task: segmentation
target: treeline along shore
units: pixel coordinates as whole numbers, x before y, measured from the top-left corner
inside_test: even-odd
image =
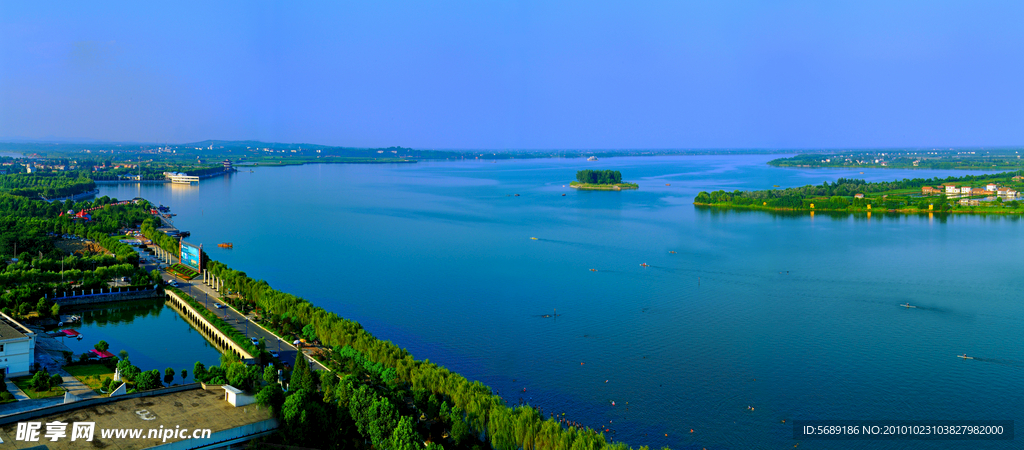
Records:
[[[1024,191],[1024,177],[1021,172],[1004,172],[1006,173],[927,179],[906,179],[899,181],[870,183],[863,180],[840,178],[836,182],[781,189],[750,191],[737,190],[730,192],[722,190],[711,192],[702,191],[695,197],[694,204],[703,207],[712,207],[783,211],[818,211],[863,212],[880,211],[906,213],[932,213],[1019,214],[1024,213],[1019,193]]]
[[[504,449],[629,449],[625,443],[610,442],[603,433],[527,405],[508,406],[508,402],[478,381],[473,381],[427,360],[417,360],[406,350],[389,341],[377,339],[355,322],[341,317],[292,294],[273,289],[265,280],[257,280],[218,261],[210,260],[206,267],[211,273],[224,280],[225,286],[268,318],[274,332],[293,333],[319,340],[329,351],[317,352],[314,357],[335,373],[313,381],[297,381],[306,370],[297,361],[286,400],[276,384],[266,385],[257,397],[274,410],[283,421],[287,442],[296,445],[364,448],[367,439],[377,448],[423,448],[424,434],[431,442],[427,448]],[[148,238],[166,250],[176,253],[178,241],[155,230],[155,219],[148,219],[142,229]]]
[[[218,301],[236,306],[258,306],[262,324],[281,337],[296,335],[320,344],[314,355],[327,369],[314,377],[302,357],[289,370],[267,356],[265,342],[243,346],[260,354],[261,363],[271,360],[265,368],[222,359],[222,366],[207,368],[197,365],[196,380],[230,381],[244,390],[258,390],[256,398],[282,421],[280,436],[267,438],[276,443],[313,448],[357,448],[420,449],[459,449],[628,449],[624,443],[611,443],[604,434],[562,416],[526,405],[511,405],[480,382],[471,380],[429,361],[415,359],[406,349],[373,336],[357,323],[320,308],[299,297],[272,288],[266,281],[255,279],[212,259],[207,266],[233,292]],[[57,317],[61,307],[50,300],[64,292],[105,288],[112,278],[129,277],[132,286],[149,287],[164,283],[158,271],[147,272],[139,266],[140,256],[131,245],[122,242],[124,230],[139,225],[149,239],[167,251],[177,253],[178,241],[154,229],[158,221],[149,213],[152,207],[147,201],[121,202],[104,196],[88,202],[48,202],[0,191],[0,256],[10,262],[0,269],[0,309],[23,319]],[[131,377],[135,390],[156,386],[152,371]],[[72,244],[94,248],[81,256],[70,256],[59,246]],[[287,392],[278,384],[277,369],[285,369]],[[91,220],[67,211],[91,211]],[[129,370],[128,356],[122,355],[118,364]],[[245,337],[232,336],[233,340],[245,341]],[[185,292],[175,291],[189,302]]]

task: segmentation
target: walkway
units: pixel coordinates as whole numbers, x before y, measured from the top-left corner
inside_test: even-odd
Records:
[[[5,378],[5,383],[7,387],[7,391],[11,393],[17,401],[29,400],[29,397],[18,387],[11,381]]]

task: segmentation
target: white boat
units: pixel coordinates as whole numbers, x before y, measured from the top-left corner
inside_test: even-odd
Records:
[[[916,306],[909,305],[909,303],[904,303],[906,304],[901,304],[900,306],[908,308],[916,308]]]
[[[963,355],[957,355],[957,357],[965,359],[974,359],[973,357],[969,357],[965,354]]]

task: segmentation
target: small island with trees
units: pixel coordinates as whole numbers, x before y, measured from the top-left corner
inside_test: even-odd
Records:
[[[694,201],[696,206],[784,211],[881,212],[906,213],[979,213],[1024,214],[1024,204],[1020,200],[1024,185],[1024,175],[1020,172],[1005,172],[1000,174],[924,179],[905,179],[901,181],[869,183],[863,180],[839,178],[836,182],[792,188],[754,191],[732,191],[699,192]]]
[[[619,171],[607,170],[579,170],[576,175],[577,181],[570,182],[570,187],[578,189],[589,190],[611,190],[638,189],[638,185],[633,183],[623,182]]]

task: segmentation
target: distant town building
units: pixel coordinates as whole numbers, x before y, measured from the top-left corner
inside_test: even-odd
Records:
[[[993,193],[986,189],[980,188],[973,188],[971,192],[972,195],[983,195],[990,194]]]
[[[980,206],[980,200],[976,199],[969,199],[965,198],[959,200],[959,204],[963,206]]]
[[[864,198],[864,194],[860,193],[858,193],[854,195],[854,198]]]
[[[960,193],[963,194],[971,194],[972,192],[972,188],[968,186],[964,186],[960,188]]]
[[[922,194],[925,195],[941,193],[943,189],[933,187],[931,186],[926,186],[922,187]]]
[[[959,192],[959,189],[954,185],[944,185],[945,187],[945,193],[950,194],[955,194]]]
[[[229,160],[225,160],[221,162],[225,171],[229,171],[232,170],[232,162]]]
[[[997,185],[993,183],[990,183],[986,185],[985,189],[988,191],[993,192],[997,191],[998,187]]]

